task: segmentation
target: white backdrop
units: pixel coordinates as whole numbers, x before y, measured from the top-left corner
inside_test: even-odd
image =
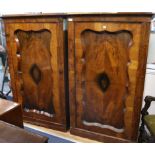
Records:
[[[155,0],[0,0],[0,14],[9,14],[13,13],[14,14],[23,13],[42,12],[51,12],[49,13],[56,12],[155,12],[155,6],[153,2],[155,3]]]

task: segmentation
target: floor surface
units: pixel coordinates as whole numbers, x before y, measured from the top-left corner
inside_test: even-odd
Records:
[[[71,135],[68,130],[68,132],[62,132],[51,129],[49,129],[44,127],[33,125],[28,123],[24,123],[24,126],[40,131],[50,134],[51,134],[58,137],[63,138],[67,140],[68,140],[78,143],[99,143],[98,141],[92,140],[86,138],[78,137],[80,136]]]

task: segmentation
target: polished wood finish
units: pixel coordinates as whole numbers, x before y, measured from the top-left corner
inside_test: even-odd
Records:
[[[11,124],[1,121],[0,122],[0,143],[46,143],[48,142],[48,138],[31,132],[25,130]]]
[[[0,120],[1,120],[14,125],[19,127],[23,128],[23,120],[22,109],[21,104],[9,101],[2,99],[0,99]]]
[[[67,89],[68,85],[67,62],[69,69],[69,91],[70,111],[71,133],[105,142],[128,142],[137,140],[138,129],[141,105],[143,91],[149,34],[151,13],[65,13],[59,14],[35,14],[4,16],[5,29],[7,38],[7,48],[9,56],[9,60],[14,100],[22,103],[24,111],[24,118],[29,122],[61,130],[66,130],[66,124],[68,116],[68,94]],[[63,30],[63,19],[68,19],[68,40]],[[67,39],[69,52],[67,60],[67,47],[63,44],[67,44]]]
[[[71,133],[74,134],[106,142],[128,142],[137,140],[138,129],[142,99],[146,64],[149,33],[150,25],[151,15],[144,15],[140,16],[135,14],[130,15],[121,13],[123,14],[119,14],[86,16],[70,16],[69,20],[68,33],[69,59],[69,87],[70,101]]]
[[[64,41],[63,22],[63,18],[43,17],[24,17],[10,18],[4,17],[5,29],[6,34],[7,38],[7,49],[9,57],[9,65],[11,76],[11,82],[13,93],[14,101],[22,103],[24,114],[24,120],[35,124],[44,126],[64,131],[66,131],[67,125],[66,110],[66,106],[67,102],[66,95],[64,74],[66,74],[65,63]]]

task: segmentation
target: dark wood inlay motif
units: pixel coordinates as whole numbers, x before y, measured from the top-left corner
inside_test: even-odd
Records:
[[[36,64],[33,64],[31,68],[30,69],[30,74],[34,82],[38,85],[41,80],[41,74],[42,76],[41,71],[39,68]]]
[[[82,121],[84,125],[89,126],[96,126],[102,128],[106,128],[118,133],[124,132],[124,113],[126,109],[126,104],[125,106],[126,99],[129,93],[129,79],[128,66],[130,63],[129,52],[130,46],[131,48],[133,38],[130,32],[125,30],[114,32],[103,31],[101,32],[89,30],[86,30],[81,33],[81,40],[83,52],[82,60],[83,60],[81,72],[82,82],[82,90],[83,96],[82,100],[83,106],[83,114]]]
[[[99,74],[97,78],[97,82],[99,86],[102,90],[104,92],[107,90],[110,84],[110,82],[109,78],[107,74],[103,72],[104,73]]]

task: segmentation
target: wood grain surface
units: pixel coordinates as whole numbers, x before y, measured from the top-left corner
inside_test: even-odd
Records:
[[[10,19],[4,20],[5,24],[5,28],[7,36],[7,47],[9,58],[10,69],[14,100],[22,104],[24,112],[24,117],[26,121],[37,124],[65,131],[67,127],[66,122],[66,98],[65,91],[66,93],[64,75],[66,71],[64,62],[65,58],[64,47],[64,39],[63,24],[62,19],[55,19],[46,18],[42,19],[38,18],[27,18],[25,19],[19,18],[14,20]]]
[[[138,128],[143,90],[147,54],[148,40],[149,22],[143,23],[135,21],[136,16],[133,18],[124,15],[122,18],[122,22],[115,22],[120,21],[120,17],[106,19],[104,20],[104,16],[95,18],[91,17],[73,17],[69,19],[69,62],[69,77],[70,87],[69,91],[70,95],[71,119],[71,133],[90,138],[108,142],[118,141],[119,142],[136,141],[138,132]],[[146,39],[144,43],[142,40],[143,36]],[[130,22],[126,22],[128,18],[130,18]]]

